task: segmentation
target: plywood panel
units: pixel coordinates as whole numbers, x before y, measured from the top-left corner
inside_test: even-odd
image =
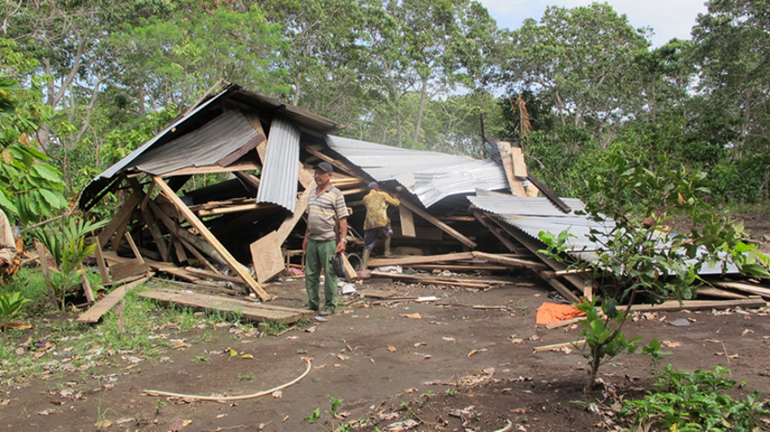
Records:
[[[272,279],[284,270],[283,256],[280,248],[281,244],[277,231],[273,231],[254,242],[250,245],[250,249],[255,272],[259,283],[264,283]]]
[[[401,225],[401,234],[406,237],[414,237],[416,236],[414,223],[413,218],[413,213],[409,210],[402,206],[398,206]]]

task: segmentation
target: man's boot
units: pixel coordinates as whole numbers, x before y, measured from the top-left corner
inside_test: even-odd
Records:
[[[364,249],[363,253],[362,262],[362,267],[361,269],[362,271],[367,269],[368,262],[370,255],[371,251],[368,249]]]
[[[391,255],[391,249],[390,251],[392,237],[389,236],[385,238],[384,243],[384,256],[386,257],[390,257]]]

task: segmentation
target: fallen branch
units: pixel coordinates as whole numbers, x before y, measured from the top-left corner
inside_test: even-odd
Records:
[[[304,373],[292,381],[274,388],[249,395],[233,396],[223,396],[221,397],[211,396],[191,395],[166,392],[155,390],[143,390],[143,393],[153,396],[164,396],[198,400],[222,402],[227,401],[235,401],[255,398],[264,396],[286,388],[295,384],[305,377],[311,369],[312,365],[310,360],[306,360],[307,367]]]
[[[511,421],[509,420],[507,420],[507,425],[503,428],[492,432],[507,432],[511,430],[512,430],[513,425]]]

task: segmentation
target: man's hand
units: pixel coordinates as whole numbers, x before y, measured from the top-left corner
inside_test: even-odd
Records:
[[[346,247],[346,242],[344,241],[339,241],[336,248],[335,253],[340,253],[345,251]]]
[[[309,241],[307,236],[305,236],[303,240],[302,246],[303,252],[307,252],[308,243]]]

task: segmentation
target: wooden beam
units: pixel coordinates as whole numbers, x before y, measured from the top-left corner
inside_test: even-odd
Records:
[[[221,173],[239,171],[257,170],[261,168],[261,166],[253,162],[244,161],[242,162],[224,167],[217,165],[210,165],[198,167],[188,167],[162,174],[163,177],[173,177],[185,175],[216,173]]]
[[[345,272],[345,280],[348,282],[352,282],[358,278],[358,276],[355,270],[349,261],[345,253],[341,253],[341,255]]]
[[[208,243],[206,241],[184,229],[175,223],[168,214],[167,215],[155,201],[149,201],[150,208],[166,227],[170,231],[172,235],[189,243],[221,264],[228,265],[227,261]],[[178,211],[176,206],[174,211]]]
[[[516,253],[520,253],[521,251],[509,238],[505,236],[499,228],[489,221],[488,221],[486,216],[480,212],[474,209],[473,214],[478,221],[485,227],[510,251]]]
[[[681,303],[677,300],[666,301],[660,304],[644,304],[632,306],[632,311],[641,312],[666,311],[713,309],[724,309],[736,307],[751,308],[767,307],[767,301],[760,299],[745,299],[743,300],[686,300]]]
[[[520,147],[511,146],[510,149],[511,156],[513,167],[513,173],[515,177],[522,178],[526,178],[528,175],[527,168],[522,150]]]
[[[521,181],[515,176],[511,156],[511,146],[509,142],[499,141],[497,145],[499,149],[501,159],[508,183],[512,194],[516,196],[526,196],[526,192]]]
[[[123,238],[127,228],[132,218],[133,210],[122,222],[118,227],[113,238],[111,243],[110,248],[113,252],[117,252],[120,246],[121,240]]]
[[[412,211],[414,213],[431,223],[457,240],[472,249],[476,249],[477,244],[460,233],[449,226],[408,201],[404,200],[401,200],[401,205]]]
[[[770,297],[770,288],[753,285],[744,283],[730,282],[713,282],[712,284],[718,287],[734,289],[752,294],[756,294],[765,297]]]
[[[87,277],[85,267],[81,264],[78,269],[84,270],[80,277],[81,281],[81,285],[84,291],[88,303],[94,303],[95,301],[94,295],[91,286],[90,282]]]
[[[133,238],[129,232],[125,232],[125,237],[134,255],[139,262],[144,264],[145,262],[134,241]]]
[[[130,277],[149,273],[150,268],[147,263],[134,259],[132,259],[126,262],[116,263],[109,266],[113,281],[119,281]]]
[[[124,220],[128,220],[139,201],[139,195],[133,192],[127,199],[112,219],[104,228],[98,236],[102,245],[106,244],[112,236],[118,230],[120,226],[124,224]],[[120,238],[116,239],[119,243]]]
[[[400,220],[401,234],[406,237],[416,237],[416,233],[413,218],[413,214],[410,210],[405,207],[399,205],[398,207]]]
[[[203,255],[199,250],[187,242],[181,239],[177,240],[186,248],[202,263],[213,272],[218,275],[222,274],[211,264]]]
[[[179,238],[174,238],[172,242],[177,260],[181,263],[187,263],[188,257],[181,242]]]
[[[104,284],[110,283],[110,279],[107,270],[103,255],[102,245],[97,235],[93,238],[97,245],[95,252],[97,264],[102,282]]]
[[[353,169],[349,167],[344,163],[336,160],[328,156],[315,148],[311,146],[307,146],[305,149],[310,153],[320,159],[329,163],[340,170],[354,177],[360,178],[362,176]]]
[[[208,229],[203,223],[182,201],[176,194],[166,183],[162,178],[156,176],[152,178],[167,198],[176,204],[178,209],[185,217],[198,231],[209,244],[226,260],[228,264],[264,302],[268,300],[272,297],[265,292],[259,284],[251,277],[247,271],[230,253]]]
[[[391,258],[373,258],[369,260],[368,267],[378,267],[392,265],[407,265],[414,264],[437,263],[465,260],[473,259],[473,255],[469,252],[465,252],[461,253],[457,253],[440,255],[424,256],[414,256]]]
[[[158,225],[158,222],[151,210],[144,208],[142,210],[142,215],[155,244],[158,249],[162,261],[168,261],[170,256],[169,246],[162,234]],[[154,182],[151,186],[155,186]]]
[[[150,279],[149,275],[138,280],[134,281],[129,284],[118,287],[109,294],[97,302],[90,308],[76,319],[77,322],[82,323],[95,323],[99,321],[101,317],[121,301],[128,292],[135,287],[144,283]]]
[[[307,188],[298,199],[293,215],[286,218],[277,231],[277,236],[279,245],[284,243],[296,225],[302,218],[307,208],[309,198],[312,188]]]
[[[548,267],[541,263],[525,260],[486,253],[474,251],[472,254],[475,258],[484,259],[490,262],[516,268],[526,268],[535,271],[540,271],[544,270]]]

